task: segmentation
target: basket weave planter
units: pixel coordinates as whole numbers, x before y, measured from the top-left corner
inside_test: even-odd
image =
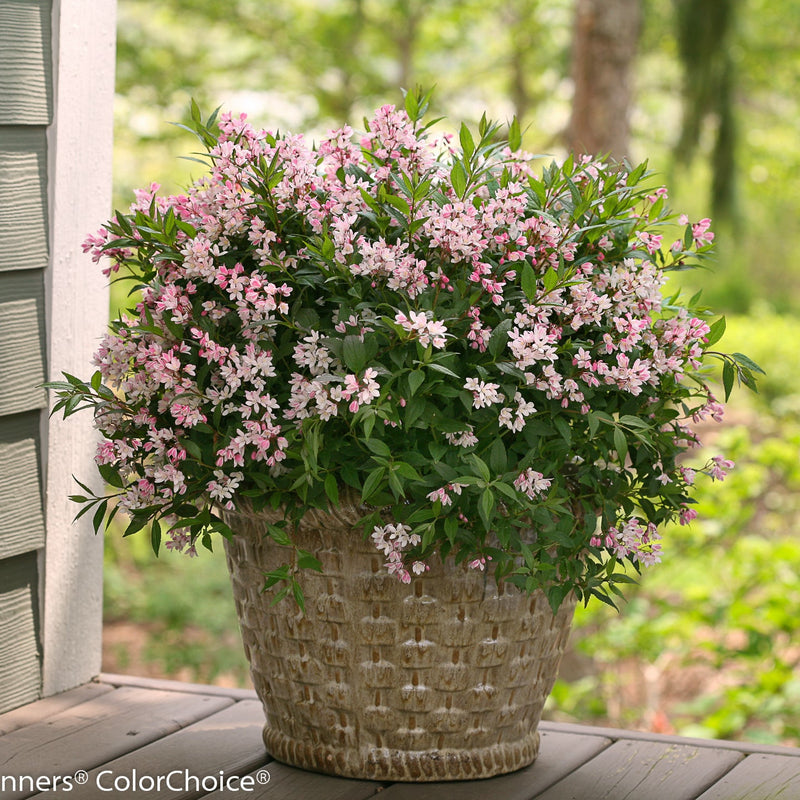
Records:
[[[237,536],[225,545],[243,639],[254,685],[267,713],[263,741],[274,758],[305,769],[350,777],[400,781],[430,781],[484,778],[522,768],[536,759],[539,741],[537,728],[545,700],[552,688],[573,617],[574,603],[566,601],[554,617],[543,594],[528,596],[507,585],[497,586],[492,576],[446,562],[405,586],[383,569],[383,558],[352,524],[362,514],[352,508],[305,515],[295,542],[322,560],[323,573],[304,572],[301,579],[306,597],[306,616],[289,599],[271,607],[271,594],[262,592],[264,573],[285,563],[288,552],[265,535],[264,517],[232,513],[227,518]]]

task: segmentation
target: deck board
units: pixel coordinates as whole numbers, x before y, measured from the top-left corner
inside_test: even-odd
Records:
[[[382,800],[384,796],[383,784],[376,782],[341,778],[313,773],[272,761],[265,767],[269,782],[262,784],[256,784],[254,791],[241,794],[252,800],[366,800],[377,795]],[[203,800],[230,800],[233,794],[223,791],[216,791],[203,797]],[[257,780],[258,771],[251,773]]]
[[[124,780],[131,780],[132,776],[164,776],[164,784],[161,791],[150,789],[148,783],[140,783],[138,788],[126,788],[117,793],[129,800],[194,800],[208,794],[202,787],[202,778],[210,774],[242,775],[268,762],[269,757],[265,750],[260,731],[263,720],[263,710],[260,703],[254,700],[248,700],[226,707],[222,710],[184,728],[90,771],[88,783],[80,789],[81,800],[99,800],[109,797],[109,789],[114,789],[114,780],[121,775]],[[56,791],[38,794],[35,800],[52,800],[74,796],[74,792]],[[187,772],[190,777],[175,775],[171,786],[165,778],[174,771]],[[209,753],[214,755],[213,771],[209,769]],[[185,790],[173,791],[172,787],[185,787]]]
[[[693,800],[740,761],[744,755],[731,750],[709,748],[672,744],[665,745],[655,741],[620,740],[542,794],[536,796],[536,800],[638,800],[643,797],[649,800]]]
[[[43,719],[48,719],[71,707],[81,704],[101,695],[113,690],[112,686],[99,683],[89,683],[63,693],[36,701],[6,713],[0,716],[0,737],[14,730],[34,724]]]
[[[795,800],[800,797],[800,758],[776,755],[750,754],[723,778],[697,799],[700,800],[729,800],[734,797],[738,800]]]
[[[16,730],[0,738],[0,770],[4,774],[32,776],[71,775],[78,769],[89,770],[165,736],[233,703],[227,698],[122,687],[33,724]],[[35,793],[19,789],[3,792],[3,800],[19,800]]]
[[[102,680],[0,715],[0,800],[34,797],[38,800],[57,800],[74,797],[89,800],[117,796],[140,800],[215,800],[239,796],[260,800],[463,800],[555,800],[793,800],[800,797],[800,749],[700,740],[549,722],[541,724],[542,742],[539,757],[533,765],[514,773],[485,780],[454,783],[394,784],[339,778],[307,772],[270,760],[261,740],[263,712],[254,692],[107,674]],[[185,770],[197,780],[176,793],[164,784],[158,792],[146,784],[120,791],[104,791],[118,776],[165,776],[174,770]],[[67,791],[47,785],[54,775],[73,777],[77,770],[86,770],[87,783]],[[238,781],[251,779],[253,789],[246,791],[200,782],[220,776]],[[36,789],[35,779],[45,781]]]

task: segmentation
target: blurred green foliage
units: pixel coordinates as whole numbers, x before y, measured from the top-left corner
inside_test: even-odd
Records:
[[[154,558],[147,535],[142,534],[122,539],[122,529],[108,531],[104,562],[104,618],[106,624],[122,623],[137,625],[142,654],[135,653],[124,643],[111,647],[112,669],[122,671],[141,669],[141,664],[130,664],[132,658],[142,658],[151,666],[149,671],[202,683],[213,683],[222,680],[244,687],[248,680],[248,668],[239,635],[237,618],[222,550],[211,553],[204,549],[199,557],[194,559],[164,550],[158,560]],[[185,591],[189,584],[192,592]]]

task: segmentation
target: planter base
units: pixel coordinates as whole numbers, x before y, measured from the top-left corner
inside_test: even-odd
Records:
[[[293,740],[267,724],[264,728],[263,737],[266,749],[276,760],[313,771],[345,777],[371,780],[419,782],[481,779],[515,771],[531,764],[539,753],[539,734],[535,731],[514,744],[497,744],[472,750],[464,748],[453,750],[396,750],[375,747],[357,751],[348,748],[316,747],[306,742]]]

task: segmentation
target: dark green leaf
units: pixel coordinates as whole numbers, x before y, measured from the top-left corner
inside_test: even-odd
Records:
[[[158,557],[161,543],[161,526],[158,520],[154,520],[151,527],[151,545],[154,553]]]
[[[508,339],[508,332],[514,324],[512,318],[504,318],[493,330],[488,345],[488,349],[491,355],[496,359],[506,346]]]
[[[484,524],[488,531],[491,527],[491,521],[492,515],[495,505],[495,499],[494,494],[491,489],[486,488],[481,495],[479,503],[479,513]]]
[[[273,524],[267,524],[267,531],[275,543],[281,546],[291,546],[291,540],[283,527]]]
[[[98,505],[93,517],[93,529],[95,533],[98,533],[101,529],[105,515],[107,511],[107,507],[108,501],[106,500],[98,504]]]
[[[367,361],[367,351],[364,343],[358,335],[351,334],[344,337],[342,351],[342,357],[347,367],[354,373],[360,373],[366,365]]]
[[[495,474],[501,474],[506,471],[508,458],[505,446],[501,438],[497,437],[493,443],[489,452],[489,465]]]
[[[391,458],[391,451],[387,444],[381,440],[377,439],[368,439],[365,443],[369,450],[376,455],[386,458]]]
[[[727,402],[732,391],[736,375],[736,371],[734,366],[730,361],[726,360],[723,367],[723,383],[725,395],[725,401]]]
[[[736,352],[732,354],[735,361],[740,365],[746,368],[761,374],[765,374],[764,370],[757,364],[748,357],[740,353]]]
[[[616,427],[613,434],[614,444],[616,450],[621,464],[623,464],[628,453],[628,444],[624,432],[621,428]]]
[[[313,554],[299,548],[297,558],[297,564],[300,569],[310,569],[314,571],[321,572],[322,570],[322,564]]]
[[[525,263],[521,271],[521,287],[527,299],[532,302],[536,299],[537,293],[537,280],[533,268],[527,263]]]
[[[327,496],[333,506],[338,506],[339,502],[339,495],[337,482],[334,474],[331,473],[326,476],[324,483],[324,488]]]
[[[380,487],[385,475],[386,471],[384,467],[378,467],[369,474],[364,482],[361,494],[364,501],[368,500]]]
[[[409,373],[408,378],[410,397],[414,395],[419,387],[425,381],[425,376],[422,370],[417,369]]]

